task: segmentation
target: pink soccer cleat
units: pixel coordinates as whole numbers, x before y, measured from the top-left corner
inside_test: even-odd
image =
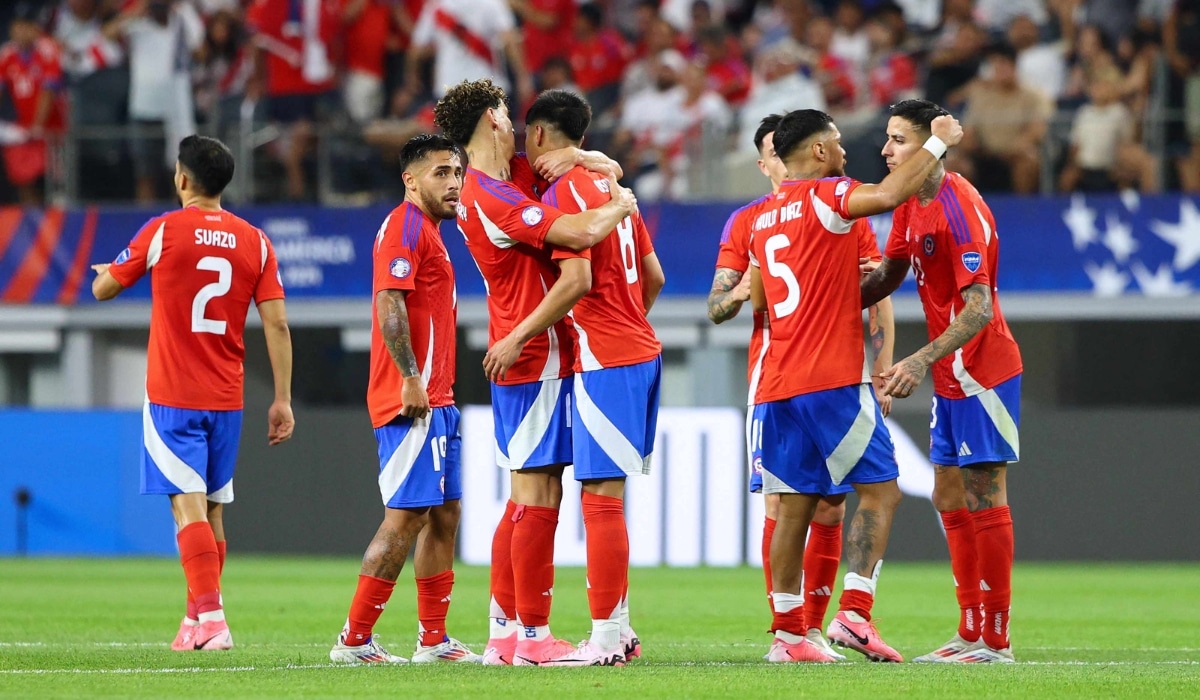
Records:
[[[505,666],[512,665],[517,647],[517,634],[511,634],[507,636],[489,639],[485,648],[482,661],[482,665]]]
[[[610,649],[604,649],[588,640],[584,640],[575,648],[557,657],[544,661],[539,665],[554,667],[609,666],[619,667],[625,665],[625,657],[621,646]]]
[[[195,649],[203,651],[226,650],[233,649],[233,640],[228,626],[225,620],[202,622],[195,630],[194,637]]]
[[[623,653],[627,661],[641,657],[642,653],[641,644],[636,632],[631,629],[628,632],[621,635],[621,644],[623,649]]]
[[[773,642],[768,653],[764,657],[768,662],[779,663],[831,663],[835,660],[823,652],[807,639],[803,639],[797,643],[790,643],[776,637]]]
[[[195,634],[199,626],[199,622],[190,621],[185,617],[182,621],[176,637],[171,645],[171,650],[180,652],[187,651],[194,651],[196,647],[195,642]]]
[[[528,639],[521,639],[517,641],[513,661],[513,666],[540,666],[553,659],[572,653],[576,649],[571,643],[549,636],[539,641]]]
[[[903,658],[897,651],[885,643],[872,623],[861,618],[858,614],[848,611],[839,611],[828,627],[827,636],[830,641],[837,645],[852,649],[863,654],[873,661],[890,662],[902,662]]]

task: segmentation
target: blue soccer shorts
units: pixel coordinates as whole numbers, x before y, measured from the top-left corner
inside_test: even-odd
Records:
[[[510,470],[569,465],[572,460],[572,436],[571,432],[574,376],[513,385],[491,385],[497,465]]]
[[[202,493],[213,503],[229,503],[234,500],[233,481],[242,425],[242,410],[211,411],[174,408],[146,402],[143,408],[143,447],[141,461],[141,494],[169,494]]]
[[[893,444],[870,384],[862,384],[814,392],[755,406],[754,442],[761,455],[764,493],[800,493],[826,496],[850,492],[854,484],[880,483],[899,478]]]
[[[574,470],[576,480],[612,479],[648,474],[656,435],[661,383],[661,356],[651,360],[633,365],[585,371],[576,376],[573,439]]]
[[[462,498],[460,415],[455,405],[431,409],[425,417],[420,419],[398,416],[386,425],[375,429],[378,446],[380,469],[378,481],[383,503],[389,508],[420,508],[441,505],[448,501]]]
[[[1021,374],[992,388],[964,399],[951,399],[934,395],[930,427],[930,461],[935,465],[965,467],[973,464],[1018,461],[1020,449],[1019,440]]]

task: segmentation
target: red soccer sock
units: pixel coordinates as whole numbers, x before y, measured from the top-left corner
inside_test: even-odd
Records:
[[[396,582],[380,578],[360,574],[356,591],[350,609],[348,619],[348,629],[344,642],[348,646],[360,646],[366,643],[372,635],[373,629],[393,591]]]
[[[851,611],[856,613],[869,621],[871,618],[871,610],[873,606],[874,599],[874,595],[866,591],[845,588],[839,600],[839,609],[843,611]]]
[[[177,538],[181,561],[197,617],[202,614],[221,610],[219,587],[219,560],[215,539],[211,527],[207,521],[191,523],[179,531]]]
[[[508,500],[504,514],[496,527],[493,539],[490,573],[490,588],[492,603],[489,617],[507,620],[516,618],[516,599],[512,555],[512,538],[514,526],[513,516],[517,506],[513,501]]]
[[[782,632],[800,637],[804,636],[807,632],[803,608],[803,596],[799,594],[791,594],[779,592],[773,592],[772,598],[773,602],[773,617],[772,632]]]
[[[515,521],[511,542],[511,559],[515,587],[516,613],[523,626],[545,626],[549,624],[554,578],[553,551],[555,534],[558,522],[558,509],[545,507],[517,505],[513,517]]]
[[[774,608],[772,600],[772,574],[770,560],[770,548],[776,525],[776,520],[766,516],[764,520],[762,538],[762,563],[765,580],[767,595],[767,600],[770,611],[774,614]]]
[[[416,579],[418,616],[420,628],[420,646],[433,646],[441,643],[448,635],[446,628],[446,618],[451,599],[451,593],[454,582],[454,573],[451,569],[431,577]]]
[[[803,561],[804,603],[804,611],[807,627],[823,629],[824,620],[836,580],[841,555],[843,527],[841,523],[831,526],[811,522],[809,528],[809,534]]]
[[[227,540],[221,540],[216,542],[217,551],[219,562],[219,573],[223,575],[223,570],[226,559],[227,551]]]
[[[626,585],[629,563],[629,544],[622,499],[583,492],[582,497],[582,510],[586,534],[588,595],[591,617],[595,620],[610,619],[620,604]]]
[[[977,551],[977,540],[975,523],[968,509],[964,507],[956,510],[941,512],[940,515],[945,529],[955,587],[955,592],[960,611],[959,636],[970,643],[978,640],[980,632],[978,615],[981,603],[979,582],[980,578]]]
[[[1006,505],[977,511],[973,514],[978,552],[981,596],[984,613],[981,629],[982,637],[986,644],[993,649],[1003,649],[1009,647],[1009,618],[1011,602],[1011,578],[1014,555],[1014,538],[1010,508]]]

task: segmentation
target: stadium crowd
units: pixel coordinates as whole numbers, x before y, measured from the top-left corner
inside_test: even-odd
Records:
[[[487,76],[511,92],[518,116],[540,89],[571,86],[587,96],[597,116],[591,144],[621,161],[642,200],[721,195],[696,191],[694,170],[724,168],[734,177],[756,160],[751,135],[763,115],[808,107],[827,110],[845,130],[851,172],[867,179],[882,175],[879,136],[888,105],[908,97],[926,97],[961,114],[968,136],[949,167],[970,177],[985,191],[1200,190],[1200,0],[599,0],[280,0],[22,0],[0,8],[10,39],[0,54],[0,133],[6,168],[0,198],[38,201],[43,195],[42,176],[76,178],[78,198],[158,200],[170,195],[168,144],[195,130],[237,144],[252,133],[259,176],[255,200],[316,198],[319,142],[325,138],[334,190],[378,190],[381,181],[400,182],[387,157],[411,135],[432,125],[433,105],[449,85]],[[66,155],[46,157],[45,140],[75,143]]]

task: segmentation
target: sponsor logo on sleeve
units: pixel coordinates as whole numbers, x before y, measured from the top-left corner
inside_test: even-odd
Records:
[[[848,189],[850,184],[848,180],[842,179],[844,180],[839,181],[835,188],[835,197],[841,197],[845,194]]]
[[[543,210],[537,206],[527,206],[522,212],[521,217],[523,222],[529,226],[533,226],[541,222],[544,216]]]
[[[404,279],[408,278],[412,271],[412,264],[405,258],[399,257],[392,260],[389,266],[390,275],[398,279]]]
[[[981,264],[981,255],[976,252],[964,252],[961,257],[964,266],[969,272],[974,273],[978,270]]]
[[[113,263],[118,265],[124,263],[130,259],[131,255],[131,251],[128,247],[123,250],[119,254],[113,262]]]

